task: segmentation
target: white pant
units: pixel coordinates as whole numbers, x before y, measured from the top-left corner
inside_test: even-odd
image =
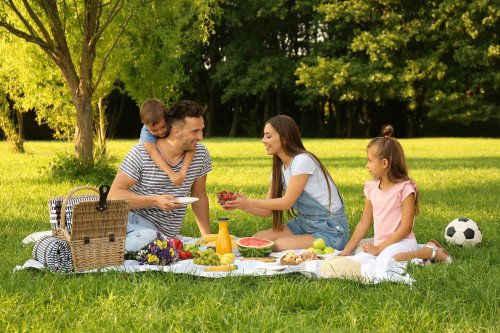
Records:
[[[151,222],[141,217],[134,212],[129,212],[128,219],[127,230],[127,234],[125,244],[125,252],[131,252],[138,251],[156,238],[159,231],[157,227]]]
[[[398,253],[414,251],[422,247],[416,243],[416,239],[404,239],[399,242],[391,245],[387,247],[377,256],[372,255],[365,252],[360,252],[351,257],[354,260],[361,264],[361,273],[362,275],[371,279],[376,278],[381,278],[387,276],[388,272],[393,266],[393,257]]]

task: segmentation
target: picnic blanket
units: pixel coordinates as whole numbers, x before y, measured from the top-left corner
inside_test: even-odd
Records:
[[[322,265],[327,262],[323,260],[313,260],[304,262],[298,265],[280,265],[279,258],[285,253],[281,252],[274,252],[270,255],[276,258],[276,262],[268,263],[254,260],[242,261],[240,257],[236,258],[235,264],[238,268],[235,270],[227,272],[204,272],[204,266],[194,264],[192,259],[179,261],[171,265],[166,266],[142,264],[138,261],[134,260],[125,260],[124,264],[119,266],[113,266],[85,271],[84,273],[115,271],[134,273],[135,272],[158,271],[180,274],[187,274],[212,278],[219,278],[231,276],[268,276],[293,273],[300,273],[311,278],[322,278]],[[370,277],[366,277],[360,282],[367,283],[379,283],[385,281],[404,283],[412,286],[414,280],[406,271],[406,263],[398,263],[394,261],[388,264],[388,269],[387,274]],[[13,272],[30,268],[39,269],[47,269],[45,265],[37,260],[29,259],[22,265],[17,265]],[[34,233],[30,235],[23,240],[23,244],[27,245],[50,233],[50,231]],[[184,244],[194,243],[198,239],[190,237],[177,236]],[[295,250],[296,254],[304,250]]]

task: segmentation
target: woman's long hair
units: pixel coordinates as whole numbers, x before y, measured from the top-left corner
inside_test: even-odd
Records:
[[[329,192],[329,207],[331,204],[331,188],[329,180],[334,181],[320,160],[312,153],[307,151],[304,146],[301,139],[299,127],[291,117],[284,115],[278,115],[268,120],[267,123],[273,127],[280,136],[281,145],[285,153],[293,157],[302,153],[306,153],[313,157],[314,159],[320,167],[325,178],[326,179]],[[283,163],[277,155],[273,155],[273,159],[271,189],[271,198],[278,198],[282,197],[284,184],[284,178],[282,172],[282,168]],[[273,210],[273,230],[282,230],[284,221],[283,220],[283,211],[277,210]],[[295,215],[291,208],[288,212],[289,217]]]

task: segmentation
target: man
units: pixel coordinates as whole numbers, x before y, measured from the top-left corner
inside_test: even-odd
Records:
[[[203,118],[204,110],[200,105],[192,101],[181,101],[174,104],[167,112],[168,122],[171,129],[168,137],[157,139],[157,148],[163,158],[175,172],[179,172],[184,162],[184,157],[187,151],[195,151],[194,158],[190,165],[184,181],[181,186],[175,186],[168,177],[154,162],[141,143],[134,146],[125,158],[114,180],[108,198],[113,199],[124,199],[129,201],[131,206],[127,228],[126,251],[137,251],[155,238],[158,231],[170,238],[179,234],[186,211],[186,204],[176,203],[176,198],[188,196],[198,197],[199,201],[192,203],[192,209],[198,226],[202,235],[210,233],[209,206],[206,190],[207,173],[211,171],[212,165],[210,155],[206,147],[199,142],[203,137],[204,122]]]

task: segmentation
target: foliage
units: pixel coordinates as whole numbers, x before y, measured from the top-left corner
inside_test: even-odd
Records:
[[[355,102],[383,104],[394,99],[407,103],[407,112],[422,120],[426,115],[439,118],[456,119],[464,122],[497,118],[498,74],[500,67],[500,55],[498,51],[499,7],[494,5],[494,1],[443,1],[433,2],[359,1],[339,1],[331,0],[316,8],[325,15],[325,23],[330,26],[329,37],[318,50],[305,60],[297,70],[298,82],[308,88],[309,93],[315,92],[332,99],[334,103]]]
[[[498,326],[500,259],[500,232],[497,224],[500,207],[497,193],[500,186],[500,139],[419,139],[401,141],[408,159],[412,177],[417,181],[422,194],[422,210],[415,223],[415,231],[419,243],[434,237],[442,242],[445,225],[455,217],[466,216],[479,223],[484,235],[482,246],[470,249],[446,245],[455,260],[450,267],[442,264],[409,268],[416,281],[413,287],[388,283],[369,285],[339,280],[310,279],[297,273],[272,277],[254,276],[215,279],[159,272],[138,273],[112,272],[67,276],[28,270],[12,273],[13,267],[30,258],[32,246],[21,246],[22,239],[30,233],[49,229],[48,198],[65,194],[72,188],[84,184],[39,177],[39,169],[55,157],[56,152],[72,148],[68,142],[25,142],[26,154],[13,154],[7,142],[0,142],[0,203],[0,256],[2,263],[0,270],[0,330],[5,331],[61,331],[84,332],[123,331],[215,332],[228,331],[253,332],[371,331],[458,332],[496,332]],[[218,216],[229,216],[231,234],[241,237],[251,235],[261,228],[270,228],[270,220],[238,212],[224,212],[216,202],[216,192],[224,189],[237,191],[256,198],[265,197],[272,163],[257,139],[210,139],[204,141],[213,159],[213,169],[207,180],[212,230],[216,230]],[[361,216],[363,205],[362,187],[369,176],[365,167],[365,140],[307,139],[304,145],[321,158],[332,174],[343,196],[352,230]],[[135,141],[112,141],[108,143],[109,150],[121,161]],[[188,207],[188,215],[181,234],[196,237],[199,233],[192,211]]]
[[[183,71],[180,60],[185,53],[190,51],[195,43],[203,43],[211,33],[211,22],[209,18],[214,6],[213,1],[170,0],[168,1],[152,1],[138,8],[136,14],[131,19],[127,33],[122,39],[119,48],[115,51],[114,64],[118,69],[117,77],[125,83],[125,89],[134,100],[139,104],[145,99],[153,97],[159,98],[167,105],[179,97],[180,90],[186,79],[186,75]],[[144,24],[144,17],[148,18],[148,24]]]
[[[73,154],[63,153],[58,153],[56,158],[51,161],[45,169],[45,174],[50,178],[61,181],[67,181],[80,182],[90,184],[111,184],[117,171],[115,167],[114,168],[115,159],[107,155],[100,155],[94,158],[93,163],[89,165],[76,158]]]
[[[3,56],[0,60],[0,84],[14,104],[17,110],[21,112],[25,112],[35,109],[38,122],[47,124],[54,132],[54,138],[69,140],[73,137],[75,128],[75,109],[73,105],[67,88],[64,83],[59,70],[39,48],[16,37],[8,34],[0,29],[0,52]]]

